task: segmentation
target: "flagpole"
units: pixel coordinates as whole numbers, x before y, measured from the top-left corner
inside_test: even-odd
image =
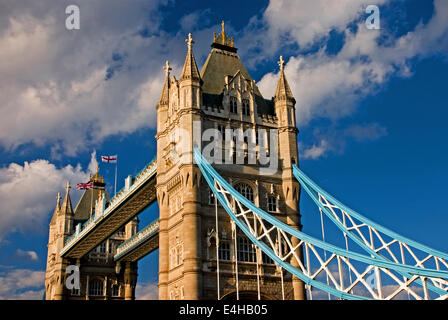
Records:
[[[114,198],[116,195],[116,191],[117,179],[117,175],[118,159],[118,155],[116,158],[116,162],[115,177],[115,181],[114,194]]]

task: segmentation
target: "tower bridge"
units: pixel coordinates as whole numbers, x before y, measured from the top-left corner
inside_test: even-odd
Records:
[[[62,205],[59,198],[50,225],[45,289],[47,299],[134,299],[137,280],[138,261],[155,250],[159,249],[159,299],[313,299],[324,293],[340,299],[448,299],[448,255],[401,236],[373,222],[347,207],[323,190],[299,169],[295,101],[284,73],[284,60],[280,58],[280,71],[275,96],[269,100],[264,98],[238,56],[234,40],[225,33],[223,24],[221,33],[214,35],[210,53],[200,72],[193,54],[194,39],[188,34],[186,59],[179,79],[171,75],[169,63],[164,67],[166,74],[161,95],[157,105],[157,159],[149,162],[136,177],[128,176],[123,189],[110,200],[98,171],[91,179],[91,183],[101,187],[85,191],[76,207],[72,208],[68,185]],[[299,204],[302,188],[315,204],[322,220],[322,239],[316,239],[302,232]],[[157,200],[159,208],[159,218],[138,231],[138,215]],[[80,288],[68,290],[65,285],[67,266],[73,264],[80,268]],[[341,248],[325,237],[324,220],[336,226],[345,245]],[[217,139],[211,149],[201,145],[200,137],[210,129],[215,129]],[[262,174],[266,155],[279,166],[272,174]],[[240,154],[243,164],[213,164],[216,159],[235,159]],[[255,136],[241,137],[231,132],[252,129]],[[275,132],[274,136],[260,136],[265,131]]]

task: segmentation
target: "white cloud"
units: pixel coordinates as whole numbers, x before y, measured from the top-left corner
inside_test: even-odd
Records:
[[[91,157],[90,162],[88,166],[88,171],[91,173],[96,173],[98,168],[97,154],[95,149],[91,154]]]
[[[15,163],[11,163],[6,167],[0,168],[0,203],[2,204],[0,210],[0,241],[9,233],[17,231],[23,232],[28,231],[38,231],[47,230],[45,223],[55,207],[56,203],[56,196],[57,192],[61,192],[63,197],[66,180],[73,184],[87,180],[89,176],[89,172],[84,171],[79,164],[75,167],[68,165],[62,168],[58,168],[47,160],[35,160],[31,162],[25,162],[23,166]],[[94,161],[93,153],[89,169]],[[72,202],[74,200],[72,192]]]
[[[304,150],[303,154],[303,158],[306,159],[317,159],[321,157],[327,152],[328,152],[329,148],[328,142],[324,139],[322,139],[316,146],[316,144]]]
[[[308,45],[329,34],[332,29],[345,33],[345,41],[341,50],[335,55],[328,54],[325,45],[313,54],[291,56],[285,68],[285,72],[296,100],[296,115],[298,125],[303,127],[313,120],[319,118],[339,119],[352,113],[360,99],[375,92],[385,84],[392,75],[407,77],[411,74],[409,60],[413,58],[422,58],[441,52],[447,52],[448,42],[448,20],[444,18],[448,15],[448,2],[441,0],[435,0],[434,5],[434,15],[426,25],[420,24],[412,31],[398,38],[391,36],[391,40],[386,44],[379,44],[378,40],[381,35],[387,34],[387,30],[368,30],[364,25],[364,21],[359,23],[355,31],[348,28],[348,24],[359,18],[359,1],[319,1],[311,3],[306,1],[286,1],[272,2],[266,11],[268,32],[278,36],[281,32],[293,35],[293,41],[300,45]],[[259,81],[259,87],[265,96],[273,96],[279,74],[268,73]],[[295,12],[300,16],[296,19],[292,19]],[[271,50],[279,49],[273,44]],[[280,19],[284,14],[285,18]]]
[[[156,282],[148,282],[144,283],[137,283],[136,290],[136,299],[139,300],[158,300],[158,287]]]
[[[316,0],[312,1],[306,0],[277,0],[275,1],[270,1],[269,5],[264,13],[263,18],[268,27],[269,40],[278,39],[278,34],[283,34],[283,40],[286,35],[301,46],[308,46],[328,35],[333,30],[343,31],[349,23],[363,15],[367,6],[372,1],[348,0],[331,1],[325,0]],[[387,0],[377,0],[374,4],[381,5],[389,1]]]
[[[17,249],[15,253],[14,254],[14,258],[25,260],[38,261],[38,256],[36,252],[34,251],[28,251],[20,249]]]
[[[310,146],[306,146],[300,145],[303,149],[303,159],[310,159],[314,160],[326,156],[330,153],[340,154],[344,152],[348,141],[353,140],[359,142],[374,141],[388,134],[386,128],[376,123],[369,123],[371,124],[358,125],[351,125],[344,129],[338,128],[331,128],[325,131],[319,130],[314,130],[314,139],[318,141],[318,142]]]
[[[65,4],[52,1],[32,2],[17,4],[13,3],[1,9],[0,47],[5,48],[0,54],[0,111],[3,115],[0,119],[0,145],[10,150],[27,143],[38,145],[52,145],[52,155],[56,157],[61,152],[72,156],[111,135],[131,133],[141,128],[155,127],[155,108],[163,82],[163,64],[166,59],[177,60],[184,55],[182,50],[172,50],[177,48],[186,51],[183,40],[158,31],[161,18],[157,10],[166,0],[152,1],[136,0],[131,7],[120,0],[106,1],[78,1],[81,12],[81,30],[65,30]],[[145,38],[140,35],[140,30],[145,30]]]
[[[0,300],[10,299],[13,300],[38,300],[43,298],[44,286],[45,271],[37,271],[25,269],[17,269],[15,270],[8,270],[0,272]]]

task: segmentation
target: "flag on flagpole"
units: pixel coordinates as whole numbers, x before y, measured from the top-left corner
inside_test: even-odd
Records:
[[[93,188],[93,183],[91,182],[87,183],[80,183],[76,185],[76,188],[79,190],[88,190]]]
[[[111,163],[116,163],[117,161],[117,155],[112,155],[114,156],[101,156],[102,162]]]

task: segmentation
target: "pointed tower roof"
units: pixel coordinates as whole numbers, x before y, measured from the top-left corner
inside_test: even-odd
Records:
[[[233,37],[229,37],[225,32],[225,26],[222,22],[222,31],[218,34],[214,33],[213,38],[213,42],[211,45],[211,50],[206,61],[201,70],[200,76],[202,81],[201,87],[204,101],[216,101],[216,105],[222,102],[222,94],[226,84],[225,79],[227,75],[233,77],[239,72],[243,75],[246,80],[253,81],[253,80],[237,53]],[[273,103],[269,100],[264,99],[256,84],[254,82],[254,91],[258,114],[274,114],[274,108]]]
[[[95,201],[98,197],[100,192],[105,192],[106,200],[109,201],[109,196],[106,190],[106,185],[104,182],[104,177],[99,174],[99,166],[97,166],[96,174],[92,175],[91,173],[89,181],[93,183],[93,188],[85,190],[84,191],[74,210],[74,220],[77,222],[82,222],[90,218],[91,214],[94,210]]]
[[[170,66],[168,61],[166,61],[165,65],[163,68],[165,71],[166,75],[162,91],[158,104],[159,105],[168,105],[169,99],[170,78],[170,72],[172,69]]]
[[[193,38],[192,37],[190,32],[186,41],[188,49],[187,55],[186,58],[180,79],[180,81],[184,80],[185,79],[200,80],[199,72],[198,69],[193,53],[192,46],[194,42]]]
[[[53,214],[52,218],[50,222],[50,224],[54,224],[56,219],[56,217],[58,214],[60,210],[60,204],[61,196],[59,192],[58,192],[57,196],[57,200],[56,207]]]
[[[60,213],[64,215],[68,214],[72,215],[73,213],[73,211],[70,197],[69,193],[70,185],[68,181],[67,180],[66,189],[66,194],[61,207],[60,209]]]
[[[282,56],[280,56],[280,59],[278,63],[280,67],[280,75],[276,90],[275,97],[276,100],[289,100],[295,103],[295,100],[285,76],[284,71],[284,65],[285,61],[284,61]]]

